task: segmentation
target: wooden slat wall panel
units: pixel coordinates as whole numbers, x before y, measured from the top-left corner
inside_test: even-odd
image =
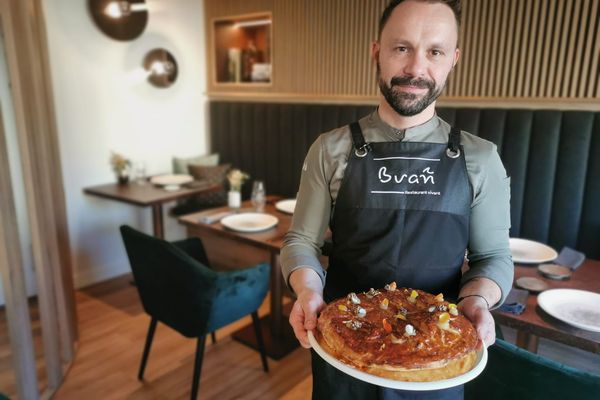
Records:
[[[63,184],[50,75],[46,33],[41,0],[26,0],[18,1],[0,0],[0,16],[6,51],[19,147],[19,155],[23,172],[23,183],[25,190],[32,252],[36,275],[37,298],[41,312],[44,363],[47,380],[42,398],[48,398],[61,383],[66,369],[74,357],[76,334],[75,306]],[[26,350],[20,348],[20,342],[16,341],[12,347],[17,355]],[[33,399],[39,398],[38,394],[24,396]],[[25,344],[28,339],[24,338],[21,343]],[[26,329],[22,334],[27,335]]]
[[[463,0],[463,18],[460,43],[462,58],[452,76],[445,93],[445,99],[519,99],[594,102],[600,99],[600,20],[600,0]],[[205,0],[207,37],[212,41],[212,24],[214,19],[257,12],[271,12],[273,16],[273,85],[224,86],[216,84],[209,78],[209,94],[241,93],[262,95],[327,99],[331,98],[375,100],[377,95],[374,65],[369,55],[371,42],[377,37],[378,18],[389,0]],[[212,42],[208,44],[209,77],[213,76]]]

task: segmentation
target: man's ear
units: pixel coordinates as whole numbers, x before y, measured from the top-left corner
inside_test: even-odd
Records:
[[[378,62],[379,59],[380,45],[378,41],[373,41],[371,45],[371,58],[374,62]]]
[[[454,56],[453,67],[454,68],[457,64],[460,57],[460,49],[458,48],[456,48]]]

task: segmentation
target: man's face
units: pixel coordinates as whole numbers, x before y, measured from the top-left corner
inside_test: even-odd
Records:
[[[457,47],[457,25],[452,10],[444,4],[413,1],[409,0],[397,6],[393,11],[382,32],[380,41],[373,44],[372,55],[377,64],[377,74],[379,87],[383,96],[392,109],[402,116],[411,116],[419,114],[434,102],[443,91],[448,75],[458,60],[459,54]]]

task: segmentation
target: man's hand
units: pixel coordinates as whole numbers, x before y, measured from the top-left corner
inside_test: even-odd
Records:
[[[476,296],[466,298],[459,303],[458,307],[463,314],[472,322],[476,329],[478,335],[486,347],[492,345],[495,341],[495,322],[488,308],[486,301],[480,297]]]
[[[322,295],[318,292],[314,291],[310,289],[306,289],[299,293],[298,297],[290,313],[289,321],[300,344],[305,348],[310,348],[311,346],[308,340],[307,331],[315,329],[317,324],[317,314],[325,305]]]
[[[289,282],[292,288],[298,296],[290,314],[289,321],[294,331],[295,335],[303,347],[307,348],[311,348],[306,331],[315,329],[317,324],[317,314],[325,305],[323,298],[323,286],[320,278],[314,270],[308,268],[300,268],[296,270],[290,275]]]

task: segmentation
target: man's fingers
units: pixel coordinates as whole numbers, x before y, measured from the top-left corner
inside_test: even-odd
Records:
[[[495,341],[495,326],[494,321],[490,314],[488,310],[483,311],[477,313],[473,321],[476,327],[478,335],[484,343],[486,347],[492,345]]]
[[[294,305],[290,314],[289,321],[293,329],[294,333],[296,337],[304,348],[311,348],[310,344],[308,340],[307,332],[305,328],[305,314],[303,309],[299,301],[296,301]]]
[[[316,314],[312,313],[314,314],[306,315],[305,314],[304,328],[307,330],[312,330],[316,328],[317,321],[316,316]]]
[[[295,336],[303,347],[307,348],[311,348],[308,338],[307,331],[316,329],[317,323],[317,312],[325,306],[321,295],[316,293],[303,294],[300,294],[294,305],[290,314],[289,321],[294,331]]]

